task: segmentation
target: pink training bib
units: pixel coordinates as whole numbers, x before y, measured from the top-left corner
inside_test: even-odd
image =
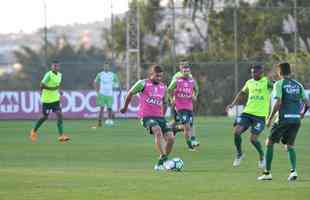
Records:
[[[188,110],[192,111],[193,109],[193,102],[192,98],[194,91],[195,86],[195,82],[192,78],[188,77],[180,77],[176,79],[176,89],[174,93],[175,99],[175,107],[177,111],[182,110]]]
[[[163,103],[166,91],[166,87],[163,83],[155,84],[150,80],[146,80],[146,81],[143,92],[141,93],[140,94],[139,109],[138,116],[142,118],[145,117],[162,117],[164,116],[163,109]]]

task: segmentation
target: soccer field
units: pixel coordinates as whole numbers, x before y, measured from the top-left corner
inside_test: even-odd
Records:
[[[69,134],[72,140],[65,144],[58,143],[56,125],[54,121],[50,121],[41,127],[38,143],[32,144],[28,139],[28,133],[34,121],[0,121],[0,128],[0,200],[65,200],[72,199],[77,200],[126,199],[135,200],[139,199],[152,200],[184,199],[219,200],[290,199],[306,200],[310,198],[310,159],[309,154],[310,134],[310,120],[305,120],[297,138],[297,167],[299,175],[299,181],[292,183],[288,183],[287,178],[289,167],[286,153],[280,145],[276,145],[273,164],[273,181],[260,182],[255,179],[261,174],[257,167],[257,158],[255,150],[249,143],[249,134],[243,135],[243,145],[246,157],[239,168],[232,168],[232,162],[234,155],[233,139],[231,131],[232,118],[197,118],[196,123],[196,131],[201,144],[197,152],[189,152],[185,146],[184,138],[178,135],[176,141],[175,147],[170,157],[181,157],[185,164],[183,172],[153,172],[153,167],[157,160],[157,154],[154,149],[154,140],[140,125],[138,120],[118,120],[113,128],[89,129],[94,121],[64,121],[65,132]],[[261,140],[265,140],[267,131],[261,136]]]

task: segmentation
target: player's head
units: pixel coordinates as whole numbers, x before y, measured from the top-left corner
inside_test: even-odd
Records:
[[[60,62],[57,60],[53,60],[51,65],[51,69],[54,71],[59,71],[60,69]]]
[[[191,73],[191,67],[190,63],[186,60],[181,60],[180,64],[179,65],[179,71],[185,76],[189,76]]]
[[[264,72],[264,66],[262,65],[251,65],[251,75],[254,80],[258,80],[263,76]]]
[[[109,62],[108,64],[107,62],[103,64],[102,68],[104,71],[108,71],[110,67]]]
[[[152,65],[150,68],[149,77],[154,83],[158,83],[162,81],[163,77],[163,70],[161,66],[157,65]]]
[[[179,66],[179,70],[181,71],[183,67],[190,66],[190,63],[186,60],[184,59],[180,61]]]
[[[285,62],[281,63],[280,63],[276,65],[277,69],[277,72],[279,76],[284,77],[282,76],[287,76],[291,75],[291,68],[289,63]]]

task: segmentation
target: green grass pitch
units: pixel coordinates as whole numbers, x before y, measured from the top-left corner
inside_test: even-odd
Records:
[[[305,119],[297,139],[297,164],[299,176],[299,181],[292,183],[288,183],[287,178],[289,167],[286,153],[280,145],[276,145],[273,163],[273,181],[260,182],[255,179],[261,174],[257,167],[257,156],[255,151],[249,143],[249,133],[243,135],[243,145],[246,157],[239,168],[232,168],[232,162],[234,155],[233,139],[231,131],[232,118],[196,118],[196,130],[201,146],[197,152],[190,152],[186,149],[184,139],[181,135],[177,136],[175,147],[170,157],[181,157],[185,164],[183,172],[156,172],[152,170],[157,158],[157,154],[154,149],[154,140],[140,125],[139,120],[118,120],[113,128],[104,128],[93,130],[89,127],[96,122],[84,120],[80,121],[66,120],[64,124],[65,130],[73,139],[67,144],[58,144],[55,121],[50,121],[41,127],[38,143],[32,144],[27,138],[34,121],[0,121],[0,200],[108,200],[112,199],[129,200],[165,200],[176,199],[183,200],[187,199],[194,200],[245,200],[266,199],[288,200],[292,199],[301,200],[310,200],[310,119]],[[268,130],[261,135],[261,141],[265,140]]]

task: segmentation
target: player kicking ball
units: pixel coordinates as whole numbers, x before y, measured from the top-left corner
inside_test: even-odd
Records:
[[[60,65],[58,61],[53,61],[52,65],[51,66],[51,70],[47,72],[41,82],[40,86],[42,93],[41,92],[42,112],[42,116],[36,123],[34,127],[31,131],[29,137],[32,142],[36,142],[38,138],[38,134],[37,132],[40,127],[48,118],[48,116],[50,112],[54,112],[56,114],[57,118],[57,126],[59,135],[58,139],[60,142],[64,142],[70,140],[69,136],[65,135],[63,132],[63,118],[61,109],[60,104],[60,99],[61,95],[59,90],[62,79],[62,75],[59,71],[60,69]]]
[[[199,146],[199,142],[195,138],[193,135],[193,101],[197,100],[198,89],[196,81],[192,78],[190,65],[182,65],[180,68],[182,75],[172,80],[168,88],[168,95],[170,100],[174,106],[176,110],[176,122],[181,125],[181,129],[183,130],[187,146],[188,146],[189,150],[194,151],[195,147]]]
[[[168,127],[166,119],[165,120],[164,115],[166,108],[166,86],[162,83],[163,75],[163,71],[161,67],[157,65],[153,65],[150,69],[149,79],[140,80],[133,85],[125,99],[124,107],[119,111],[122,113],[127,113],[128,106],[131,101],[133,95],[140,94],[139,107],[138,115],[141,119],[142,124],[154,137],[155,143],[155,147],[158,152],[160,156],[159,159],[154,168],[156,171],[160,170],[164,170],[164,162],[168,160],[168,156],[172,150],[175,138],[173,134],[172,129]]]

